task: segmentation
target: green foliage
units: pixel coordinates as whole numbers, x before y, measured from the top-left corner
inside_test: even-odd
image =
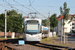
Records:
[[[42,20],[42,25],[44,26],[48,26],[48,22],[46,18],[45,20]]]
[[[5,16],[4,18],[5,14],[1,13],[3,14],[0,14],[0,31],[4,31],[5,25],[4,27],[5,20]]]
[[[8,18],[6,19],[8,19],[7,24],[8,22],[7,26],[8,30],[6,31],[15,32],[22,32],[22,25],[23,19],[21,14],[19,14],[14,10],[10,11],[8,11],[7,16],[8,14]],[[9,21],[10,21],[10,22],[9,23]]]
[[[45,26],[46,26],[45,22],[46,24],[46,19],[45,19],[43,20],[42,21],[42,25]]]
[[[53,29],[55,27],[59,24],[58,23],[57,19],[56,14],[53,14],[50,19],[50,23],[51,21],[50,25]]]
[[[22,23],[23,21],[22,14],[18,14],[15,10],[10,10],[12,11],[8,11],[7,14],[7,31],[10,32],[8,31],[13,32],[17,32],[15,33],[19,32],[22,32]],[[4,14],[0,14],[0,31],[4,31],[4,30],[5,26],[4,28],[5,20],[5,15]]]
[[[72,16],[69,22],[68,23],[69,25],[70,21],[71,23],[74,17]]]
[[[60,7],[60,13],[65,17],[62,19],[67,20],[68,20],[68,18],[69,10],[71,9],[67,8],[67,3],[65,1],[63,5],[65,7],[62,7],[64,8]]]
[[[61,25],[65,25],[65,23],[61,23]]]
[[[8,16],[12,17],[13,16],[17,16],[18,15],[16,11],[14,10],[10,11],[10,9],[7,13]]]

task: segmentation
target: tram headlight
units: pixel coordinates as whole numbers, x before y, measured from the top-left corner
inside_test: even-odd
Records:
[[[29,37],[29,35],[25,35],[25,37]]]
[[[40,35],[37,36],[40,37]]]

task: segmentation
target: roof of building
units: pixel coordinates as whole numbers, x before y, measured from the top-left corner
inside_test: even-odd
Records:
[[[59,15],[57,19],[58,21],[62,19],[64,16],[60,15]]]
[[[57,17],[57,19],[58,21],[62,19],[64,16],[60,15]],[[72,16],[75,17],[75,13],[74,15],[69,14],[68,17],[69,15],[68,19],[70,19]]]

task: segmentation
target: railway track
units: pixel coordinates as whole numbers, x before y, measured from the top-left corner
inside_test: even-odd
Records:
[[[62,46],[54,45],[42,43],[37,43],[39,44],[29,44],[31,45],[43,48],[46,48],[52,50],[75,50],[75,48],[66,47]]]
[[[1,42],[0,45],[0,50],[1,50],[3,46],[3,42]]]
[[[75,50],[75,48],[73,48],[61,46],[49,44],[42,43],[38,43],[38,45],[42,46],[40,45],[45,46],[51,49],[55,50],[59,49],[57,50]]]
[[[23,45],[22,46],[18,45],[18,41],[19,39],[8,39],[8,40],[3,40],[3,41],[0,41],[0,48],[1,50],[25,50],[26,49],[26,50],[31,50],[31,49],[29,49],[29,48],[34,48],[34,49],[32,49],[32,50],[35,50],[36,48],[40,48],[36,50],[44,50],[44,49],[46,50],[47,49],[47,50],[75,50],[75,48],[65,47],[64,46],[52,45],[51,44],[45,44],[45,43],[33,43],[33,42],[30,43],[30,42]],[[22,39],[20,39],[21,41]],[[15,44],[17,44],[15,45]],[[15,42],[14,42],[15,41]],[[28,49],[27,49],[28,48]]]
[[[17,40],[23,40],[23,38],[18,38],[20,39],[6,39],[0,40],[0,50],[16,50],[14,48],[9,46],[9,44],[16,43],[19,41]]]

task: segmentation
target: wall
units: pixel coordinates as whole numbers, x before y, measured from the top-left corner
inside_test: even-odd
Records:
[[[12,36],[12,33],[11,32],[7,32],[7,36]],[[0,37],[4,36],[4,32],[0,32]],[[21,34],[20,33],[16,33],[15,36],[20,36]]]
[[[65,33],[69,33],[72,29],[72,22],[68,23],[70,20],[66,21],[63,22],[65,22],[64,29],[65,27],[64,31]]]
[[[66,21],[63,22],[65,22],[64,29],[65,34],[66,33],[70,33],[68,32],[72,31],[72,22],[68,23],[70,20]],[[57,31],[58,30],[57,34],[60,35],[61,35],[61,31],[62,25],[62,20],[59,20],[58,23]]]

